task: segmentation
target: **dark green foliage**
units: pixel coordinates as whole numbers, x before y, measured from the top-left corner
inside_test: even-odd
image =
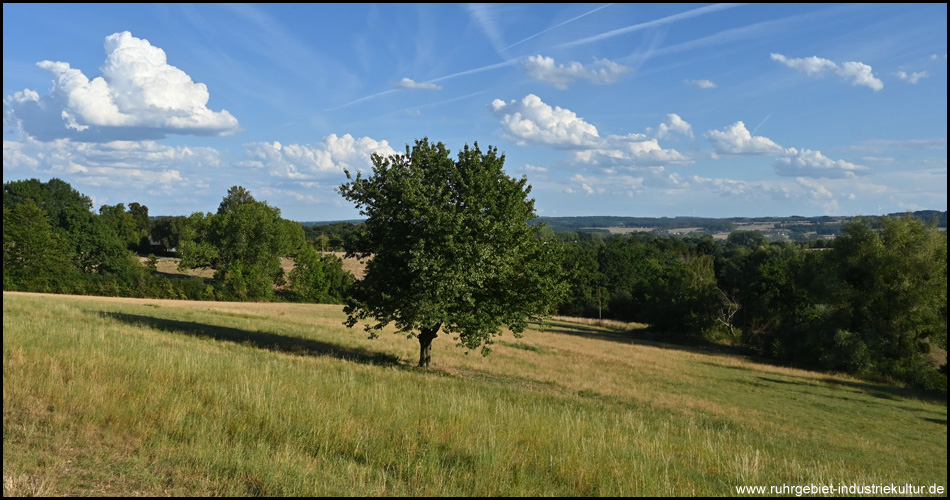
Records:
[[[344,251],[346,243],[349,240],[356,229],[357,225],[349,222],[336,222],[324,224],[302,224],[307,241],[316,249],[323,252],[334,251]]]
[[[152,222],[148,216],[148,208],[138,203],[101,206],[99,216],[91,211],[91,200],[57,178],[45,183],[34,180],[4,183],[4,290],[201,300],[228,299],[260,299],[273,297],[273,287],[285,283],[279,257],[293,255],[305,246],[301,224],[280,218],[278,209],[254,200],[247,191],[239,187],[232,188],[223,202],[222,214],[194,214],[190,217],[161,217]],[[216,270],[216,288],[201,278],[171,279],[157,275],[157,258],[152,254],[144,266],[130,248],[148,250],[148,232],[169,249],[182,245],[185,249],[183,267],[210,267]],[[315,260],[322,270],[322,281],[308,299],[340,303],[353,277],[343,270],[340,259],[327,256]]]
[[[600,243],[586,240],[567,242],[562,265],[571,282],[570,297],[558,306],[566,314],[649,323],[658,334],[689,335],[724,340],[789,363],[809,367],[836,370],[932,388],[946,388],[946,367],[935,367],[929,351],[946,348],[946,234],[911,216],[851,221],[838,230],[843,234],[831,244],[770,243],[757,231],[736,231],[726,241],[717,243],[707,238],[671,238],[641,233],[634,236],[613,236]]]
[[[294,300],[302,302],[329,303],[342,303],[353,281],[353,276],[342,268],[343,260],[332,254],[321,255],[310,246],[305,245],[295,259],[295,266],[289,277],[290,291]]]
[[[36,179],[4,183],[4,207],[12,208],[30,199],[44,212],[51,227],[68,242],[73,264],[82,272],[118,276],[124,279],[132,279],[143,271],[124,241],[106,221],[91,211],[92,204],[89,198],[81,194],[62,180],[54,179],[44,183]]]
[[[171,252],[177,249],[182,239],[182,235],[188,232],[189,217],[185,216],[167,216],[156,218],[151,225],[151,238],[162,246],[165,252]]]
[[[525,178],[516,181],[503,172],[504,158],[491,146],[484,154],[475,143],[474,149],[465,145],[454,162],[444,144],[431,144],[424,138],[403,155],[373,156],[373,174],[365,178],[360,174],[339,188],[343,197],[355,204],[367,221],[358,228],[347,249],[348,255],[370,259],[363,279],[355,283],[346,307],[349,326],[369,317],[377,322],[366,326],[370,334],[390,323],[411,337],[419,333],[421,349],[420,366],[428,366],[427,347],[440,329],[456,337],[460,345],[470,349],[481,347],[483,354],[504,325],[517,334],[526,329],[528,322],[545,316],[559,299],[560,278],[557,240],[543,240],[527,222],[535,217],[533,200],[527,198],[530,189]]]
[[[880,218],[878,231],[860,222],[849,223],[828,254],[827,270],[838,279],[826,285],[828,304],[832,312],[829,322],[836,330],[835,345],[844,345],[844,351],[868,353],[858,358],[832,358],[831,363],[846,363],[853,371],[878,373],[901,380],[928,386],[929,372],[928,355],[932,346],[946,346],[947,278],[947,238],[913,217],[906,216],[899,218]]]
[[[224,296],[239,300],[272,298],[274,285],[282,285],[285,278],[279,257],[295,255],[305,245],[303,231],[299,223],[285,220],[280,217],[280,210],[263,202],[254,201],[247,191],[239,187],[232,187],[222,202],[217,214],[193,214],[189,219],[189,223],[180,236],[179,251],[181,258],[180,267],[184,269],[203,267],[214,269],[216,285]]]
[[[222,215],[227,213],[232,212],[241,206],[248,203],[252,203],[256,201],[251,195],[248,190],[240,186],[233,186],[228,190],[227,194],[219,205],[217,212],[218,215]]]
[[[46,214],[34,202],[32,198],[27,198],[22,202],[11,207],[3,206],[3,263],[4,289],[24,289],[42,291],[55,291],[61,288],[61,280],[74,273],[71,251],[67,239],[49,224]]]
[[[137,222],[132,213],[126,210],[124,204],[121,203],[113,206],[107,205],[102,205],[99,210],[100,218],[107,227],[116,234],[121,242],[125,244],[127,248],[132,249],[137,248],[143,235],[137,226]]]

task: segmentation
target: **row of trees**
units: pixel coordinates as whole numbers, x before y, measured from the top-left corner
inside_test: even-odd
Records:
[[[692,335],[743,346],[763,355],[789,363],[897,380],[925,387],[946,387],[946,363],[936,370],[934,352],[946,352],[947,301],[947,234],[911,216],[851,221],[828,249],[814,248],[807,244],[769,243],[758,231],[736,231],[720,244],[708,236],[696,238],[669,238],[650,235],[616,236],[604,240],[565,244],[563,268],[571,283],[570,298],[559,306],[561,314],[610,318],[648,323],[655,332]]]
[[[215,213],[196,213],[188,217],[166,217],[151,221],[146,206],[136,203],[101,206],[99,214],[93,213],[91,200],[60,179],[47,182],[32,179],[5,183],[3,207],[4,252],[3,261],[4,289],[69,293],[171,298],[241,300],[273,300],[276,288],[282,291],[280,298],[297,301],[337,303],[342,302],[353,277],[343,270],[341,259],[332,255],[322,255],[306,242],[301,224],[281,218],[279,209],[255,200],[245,188],[237,186],[230,189]],[[174,279],[156,274],[156,257],[143,264],[138,254],[150,251],[153,240],[176,250],[181,257],[180,269],[208,268],[215,272],[210,284],[199,278]],[[294,258],[294,269],[285,277],[280,257]]]

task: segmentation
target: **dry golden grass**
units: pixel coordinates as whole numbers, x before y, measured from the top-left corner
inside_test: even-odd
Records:
[[[172,277],[177,276],[184,277],[188,276],[193,277],[199,277],[209,279],[213,278],[214,270],[206,268],[192,269],[185,271],[179,270],[178,265],[181,259],[168,257],[159,257],[157,260],[156,270],[161,274]],[[343,269],[351,273],[357,280],[363,277],[365,269],[365,262],[355,258],[346,258],[344,252],[321,252],[335,255],[343,260]],[[292,258],[281,257],[281,265],[286,277],[293,270],[295,263]],[[141,262],[145,263],[149,259],[146,257],[140,257]]]
[[[559,316],[553,316],[551,320],[575,324],[600,327],[612,330],[622,331],[635,330],[646,328],[648,325],[636,322],[626,322],[615,320],[606,319],[586,318]]]
[[[345,252],[322,252],[335,255],[343,260],[343,269],[353,274],[356,279],[362,279],[365,272],[365,262],[355,258],[349,258],[345,257]]]
[[[544,331],[529,329],[521,339],[504,332],[487,358],[456,347],[452,337],[442,334],[434,341],[433,369],[417,370],[418,343],[388,328],[372,341],[359,329],[346,330],[341,306],[282,303],[203,302],[4,293],[5,454],[4,495],[78,495],[451,496],[532,496],[729,495],[741,484],[871,484],[909,481],[946,484],[946,405],[912,397],[896,388],[836,375],[762,364],[748,358],[641,340],[636,329],[613,329],[555,318]]]

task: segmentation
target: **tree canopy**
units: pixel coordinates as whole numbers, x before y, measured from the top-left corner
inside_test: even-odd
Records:
[[[466,145],[454,161],[443,143],[432,144],[424,137],[403,155],[373,156],[373,170],[370,176],[346,174],[349,181],[338,188],[343,197],[354,203],[366,219],[347,244],[347,256],[369,259],[364,278],[355,283],[345,309],[348,327],[371,317],[376,322],[365,326],[371,336],[392,322],[400,332],[420,338],[420,367],[427,367],[431,359],[431,343],[441,328],[468,349],[480,348],[487,355],[493,337],[500,334],[504,325],[517,335],[524,331],[529,321],[542,319],[559,300],[562,288],[556,239],[541,239],[537,228],[527,224],[536,217],[526,178],[514,179],[503,173],[505,157],[490,146],[483,154],[476,142],[472,148]]]
[[[203,267],[215,269],[215,280],[226,294],[242,299],[270,298],[273,294],[273,286],[284,282],[284,274],[279,257],[295,255],[305,244],[302,228],[299,223],[280,218],[280,209],[263,202],[255,201],[244,188],[237,186],[231,188],[222,202],[217,214],[207,214],[195,213],[190,217],[189,234],[182,236],[180,241],[181,267],[185,269]]]

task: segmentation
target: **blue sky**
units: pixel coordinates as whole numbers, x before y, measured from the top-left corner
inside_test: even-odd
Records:
[[[334,191],[347,180],[342,170],[369,170],[371,153],[394,154],[424,136],[456,152],[464,145],[494,146],[506,155],[505,171],[513,177],[527,176],[539,215],[705,216],[714,217],[869,215],[925,209],[947,210],[947,4],[401,4],[397,5],[3,4],[3,180],[62,178],[99,205],[140,202],[155,216],[214,211],[229,187],[239,184],[295,221],[358,219],[358,211]]]

